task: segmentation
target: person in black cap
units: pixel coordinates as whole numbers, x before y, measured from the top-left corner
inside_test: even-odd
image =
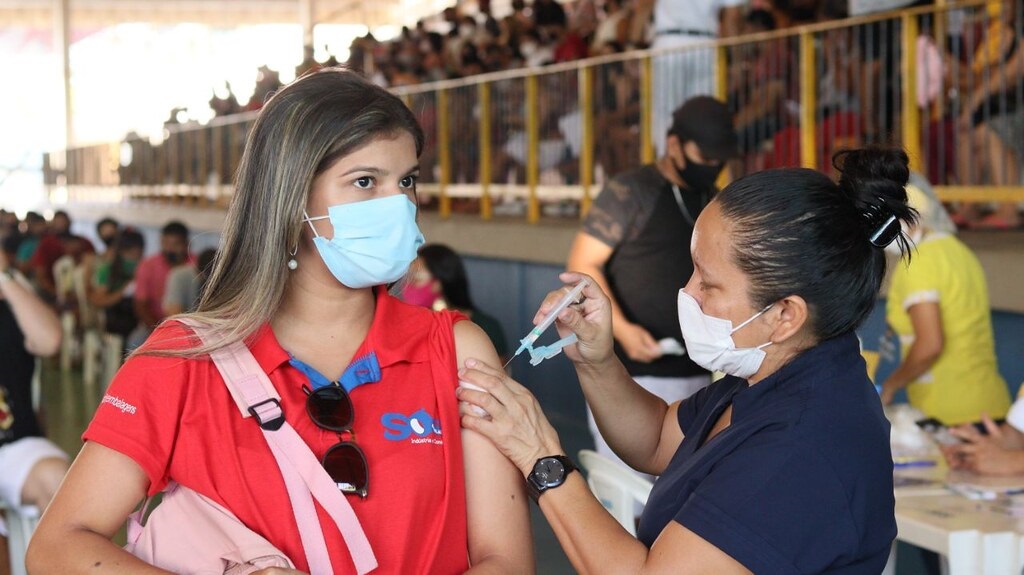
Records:
[[[737,155],[737,138],[727,105],[709,96],[692,97],[674,111],[672,124],[666,136],[666,152],[654,163],[614,176],[595,199],[571,248],[567,269],[592,276],[611,299],[616,353],[636,382],[670,404],[691,395],[711,382],[709,374],[686,356],[675,306],[677,292],[694,272],[688,249],[696,218],[716,193],[716,181],[727,160]],[[621,462],[601,436],[588,407],[589,426],[599,453]]]

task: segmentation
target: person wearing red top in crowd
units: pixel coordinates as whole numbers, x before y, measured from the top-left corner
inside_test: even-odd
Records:
[[[380,563],[375,573],[531,572],[534,567],[525,487],[515,468],[482,435],[459,428],[457,366],[472,356],[499,361],[485,333],[461,315],[412,307],[390,296],[386,286],[404,277],[423,239],[416,225],[415,187],[424,133],[399,99],[347,70],[325,69],[300,78],[271,97],[250,132],[220,248],[197,311],[186,316],[210,330],[203,345],[179,321],[165,321],[119,371],[84,436],[85,445],[36,532],[28,552],[28,567],[34,572],[91,573],[96,566],[117,567],[135,573],[162,573],[109,541],[141,499],[174,481],[220,504],[289,557],[300,573],[309,569],[283,480],[257,424],[241,417],[208,352],[242,340],[280,394],[283,415],[320,461],[340,441],[356,442],[365,464],[328,472],[352,506]],[[307,412],[307,395],[326,386],[338,386],[352,402],[353,430],[338,433],[322,429]],[[318,514],[335,573],[352,573],[353,561],[338,529],[321,508]],[[264,575],[295,571],[275,568],[259,571]]]
[[[172,269],[180,265],[193,262],[193,258],[188,250],[189,230],[182,222],[172,221],[165,225],[161,231],[160,253],[151,255],[140,262],[136,273],[135,312],[140,321],[140,335],[129,338],[138,340],[128,344],[130,349],[137,347],[156,325],[166,317],[162,304],[166,289],[167,279]]]
[[[54,214],[50,224],[50,232],[42,237],[29,263],[33,273],[33,279],[45,298],[52,302],[56,297],[56,280],[54,272],[54,266],[58,259],[66,255],[71,255],[75,260],[76,264],[80,263],[85,255],[95,253],[95,249],[90,241],[83,237],[72,234],[70,230],[71,222],[69,215],[63,211],[59,211]]]

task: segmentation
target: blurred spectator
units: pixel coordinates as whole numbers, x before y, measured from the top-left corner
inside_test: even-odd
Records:
[[[20,223],[15,213],[6,211],[0,212],[0,239],[3,243],[3,250],[9,262],[15,262],[16,260],[18,247],[21,242],[22,236],[21,232],[19,228]]]
[[[180,265],[193,262],[188,250],[189,230],[183,223],[175,221],[167,224],[162,228],[160,252],[142,260],[136,273],[136,289],[134,297],[134,309],[140,323],[140,329],[130,337],[129,349],[134,349],[136,343],[141,344],[153,329],[158,324],[167,316],[162,306],[167,283],[167,279],[172,269]]]
[[[554,62],[554,47],[543,43],[542,37],[539,31],[535,29],[530,29],[522,33],[519,45],[519,52],[522,57],[526,67],[540,67]]]
[[[772,139],[774,135],[789,123],[791,111],[797,109],[799,98],[798,90],[799,84],[794,79],[794,38],[777,38],[752,45],[751,60],[739,63],[736,73],[743,73],[743,78],[738,84],[747,88],[746,92],[737,94],[739,106],[735,119],[739,140],[745,149],[757,149],[762,142]],[[746,25],[750,32],[775,30],[775,19],[771,12],[756,10],[748,14]]]
[[[659,156],[664,153],[665,139],[672,117],[672,111],[693,96],[714,94],[715,63],[714,54],[707,49],[698,49],[655,56],[654,60],[652,136]],[[747,0],[657,0],[654,9],[654,49],[678,48],[703,42],[721,36],[730,36],[739,33],[742,20],[742,7]]]
[[[75,265],[81,264],[86,254],[94,254],[95,250],[91,242],[83,237],[75,235],[70,232],[71,222],[69,215],[65,212],[59,210],[54,216],[51,223],[51,231],[43,235],[33,255],[28,264],[32,271],[31,277],[44,298],[52,303],[56,297],[56,291],[54,265],[62,256],[69,255],[73,257]]]
[[[596,55],[608,52],[620,51],[621,46],[625,45],[626,30],[622,23],[628,22],[629,13],[623,6],[623,0],[605,0],[603,17],[599,18],[593,36],[591,44],[591,52]]]
[[[163,310],[168,317],[182,313],[194,311],[199,301],[216,253],[215,249],[210,248],[201,252],[197,259],[196,266],[185,264],[173,269],[168,277],[163,303]]]
[[[542,31],[552,28],[565,28],[568,23],[566,13],[560,3],[555,0],[534,0],[531,8],[531,12],[533,27]]]
[[[32,381],[36,366],[35,356],[51,356],[59,350],[62,328],[53,310],[34,294],[31,286],[11,265],[4,254],[0,252],[0,353],[3,375],[0,379],[0,500],[10,507],[35,506],[42,512],[46,508],[68,468],[66,454],[45,437],[33,405]],[[2,534],[0,534],[0,548],[4,547]]]
[[[686,356],[673,298],[695,269],[687,251],[679,252],[679,246],[690,246],[695,221],[717,192],[715,181],[725,165],[738,152],[732,115],[725,104],[710,97],[693,97],[675,111],[672,128],[667,135],[666,153],[655,162],[614,175],[597,195],[570,250],[566,269],[589,274],[610,299],[615,351],[627,371],[641,386],[671,404],[694,393],[711,382],[707,372]],[[621,462],[602,437],[588,408],[588,421],[597,452]]]
[[[104,253],[110,250],[117,239],[120,229],[120,225],[117,220],[109,217],[103,217],[96,225],[96,235],[103,247]]]
[[[94,287],[90,296],[91,303],[104,311],[104,331],[126,338],[138,327],[139,320],[135,310],[134,299],[136,291],[136,274],[144,249],[144,239],[140,232],[127,228],[121,232],[111,249],[113,256],[98,263],[93,281]]]
[[[506,43],[513,46],[519,46],[522,34],[533,28],[533,21],[526,13],[524,0],[512,0],[511,4],[512,12],[501,21]]]
[[[958,122],[958,132],[965,135],[968,145],[958,146],[958,174],[962,179],[961,184],[1012,186],[1021,185],[1021,160],[1024,155],[1024,103],[1021,95],[1024,91],[1024,50],[1020,49],[1021,40],[1015,32],[1020,14],[1020,0],[994,4],[1000,13],[988,13],[989,21],[985,34],[968,67],[960,68],[960,86],[966,96]],[[1022,220],[1015,203],[1005,202],[998,205],[993,213],[980,219],[974,208],[961,210],[962,225],[984,229],[1008,229],[1020,227]]]
[[[278,73],[263,65],[258,69],[256,79],[256,85],[253,93],[245,107],[245,111],[252,111],[259,110],[271,95],[282,86]]]
[[[41,215],[33,211],[27,213],[22,225],[22,240],[19,245],[16,257],[15,266],[23,273],[30,273],[29,263],[47,229],[46,221]]]
[[[405,302],[439,311],[443,309],[451,309],[463,313],[474,323],[481,327],[492,341],[499,356],[504,362],[508,357],[509,351],[506,339],[500,322],[474,305],[470,293],[467,274],[462,258],[448,246],[441,244],[428,244],[421,247],[418,252],[418,257],[411,266],[407,281],[402,289],[401,297]]]
[[[215,117],[221,117],[231,115],[243,111],[242,107],[238,102],[236,97],[231,89],[230,84],[226,83],[227,96],[223,98],[218,97],[216,90],[209,101],[210,108],[213,110]]]

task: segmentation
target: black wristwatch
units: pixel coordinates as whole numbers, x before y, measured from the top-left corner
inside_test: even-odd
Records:
[[[530,495],[536,501],[543,492],[562,485],[569,473],[578,469],[570,458],[564,455],[556,455],[541,458],[535,463],[533,469],[526,479],[527,488]]]

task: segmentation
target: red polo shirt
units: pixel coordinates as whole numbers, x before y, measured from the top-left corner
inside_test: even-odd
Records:
[[[461,573],[468,568],[467,521],[459,420],[455,390],[457,386],[456,357],[452,325],[464,317],[407,305],[379,290],[374,321],[355,358],[375,352],[383,374],[379,382],[361,384],[350,392],[355,412],[354,433],[369,462],[369,497],[348,496],[381,565],[375,573]],[[161,491],[172,479],[222,504],[248,526],[287,554],[301,571],[308,569],[287,493],[275,461],[258,426],[251,418],[243,419],[212,361],[141,356],[130,359],[119,371],[83,437],[119,451],[135,460],[151,478],[150,495]],[[276,388],[287,420],[319,458],[340,439],[337,434],[319,429],[305,413],[305,376],[291,365],[269,326],[264,326],[250,342],[249,348]],[[319,504],[318,511],[336,574],[355,571],[341,535]],[[151,337],[181,347],[187,330],[176,324],[159,328]]]

